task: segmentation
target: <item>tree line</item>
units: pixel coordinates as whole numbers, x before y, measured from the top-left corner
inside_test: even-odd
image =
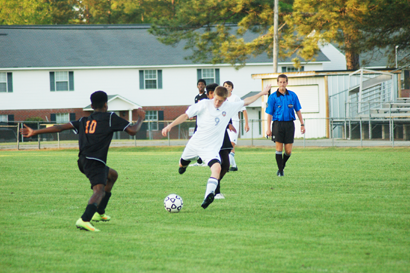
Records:
[[[228,63],[238,67],[243,66],[250,57],[265,54],[272,58],[273,36],[273,10],[274,0],[0,0],[0,24],[5,25],[99,24],[150,24],[150,32],[164,44],[173,45],[183,41],[186,49],[190,49],[192,53],[188,58],[195,62]],[[365,52],[388,55],[390,67],[395,66],[396,50],[399,49],[398,60],[400,67],[410,64],[410,2],[406,0],[281,0],[279,4],[279,59],[293,56],[294,67],[299,67],[302,61],[314,61],[319,51],[319,45],[331,43],[337,46],[346,56],[347,69],[354,70],[366,65],[366,59],[360,60],[359,55]]]

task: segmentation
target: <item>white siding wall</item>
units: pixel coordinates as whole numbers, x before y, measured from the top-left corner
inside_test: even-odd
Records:
[[[194,103],[194,97],[199,93],[196,86],[197,80],[197,68],[212,68],[212,66],[201,66],[195,67],[158,67],[145,69],[162,70],[163,84],[163,89],[139,89],[139,70],[144,68],[77,69],[60,69],[64,71],[74,71],[74,91],[50,92],[50,86],[49,71],[59,71],[55,69],[35,70],[19,70],[13,71],[13,93],[0,93],[0,110],[46,109],[77,108],[82,108],[90,104],[90,93],[99,90],[103,90],[109,95],[120,95],[142,106],[166,106],[189,105]],[[234,93],[240,97],[252,91],[261,91],[261,82],[257,79],[252,79],[252,74],[272,73],[272,65],[248,65],[238,70],[230,66],[214,67],[220,69],[220,84],[228,80],[234,82]],[[321,67],[314,63],[309,70]]]

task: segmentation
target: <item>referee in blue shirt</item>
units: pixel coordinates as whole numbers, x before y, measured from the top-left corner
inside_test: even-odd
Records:
[[[305,134],[305,128],[301,112],[301,106],[298,98],[296,94],[285,87],[288,85],[288,79],[286,75],[282,74],[277,77],[278,88],[279,87],[277,91],[269,96],[266,111],[268,124],[267,135],[272,137],[272,141],[276,142],[276,160],[278,167],[277,176],[284,176],[284,171],[285,165],[291,154],[294,140],[295,126],[293,121],[296,120],[295,111],[301,123],[301,133]],[[285,147],[285,152],[282,158],[283,146]]]

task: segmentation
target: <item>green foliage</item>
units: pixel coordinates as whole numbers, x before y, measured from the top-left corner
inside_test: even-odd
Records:
[[[43,1],[31,0],[0,0],[0,25],[25,25],[46,24],[50,24],[52,21],[52,17],[50,13],[50,5]]]
[[[285,49],[291,52],[296,51],[299,57],[306,60],[314,60],[319,50],[319,44],[335,43],[346,55],[347,69],[359,69],[360,65],[358,57],[361,52],[365,51],[362,45],[363,35],[359,28],[359,24],[361,17],[369,12],[368,7],[370,0],[363,1],[361,0],[328,0],[324,1],[310,0],[295,0],[293,7],[294,11],[291,15],[287,15],[285,19],[287,26],[286,32],[284,33]]]
[[[0,157],[1,166],[0,187],[0,263],[3,272],[249,272],[408,272],[410,260],[409,245],[410,210],[408,174],[409,148],[295,148],[285,170],[285,177],[277,178],[273,148],[237,148],[236,158],[239,168],[239,172],[229,172],[222,181],[222,192],[226,195],[226,200],[216,200],[205,211],[200,207],[210,170],[203,167],[189,167],[184,175],[177,174],[178,163],[183,147],[147,147],[127,148],[109,149],[108,165],[120,173],[106,211],[112,218],[111,222],[94,224],[102,231],[97,234],[77,230],[74,223],[82,214],[92,193],[86,178],[76,167],[78,150],[40,151],[2,151]],[[182,196],[185,205],[179,214],[170,214],[163,209],[163,199],[172,192]]]
[[[398,46],[398,66],[408,66],[410,62],[410,3],[406,0],[392,0],[388,1],[376,0],[370,4],[369,8],[370,12],[364,15],[360,23],[360,27],[366,35],[364,35],[365,40],[364,44],[367,50],[371,51],[377,49],[384,49],[388,51],[389,63],[392,68],[395,64],[395,47]]]
[[[220,63],[229,63],[234,66],[241,67],[252,56],[256,56],[266,52],[271,58],[272,54],[273,28],[273,1],[261,0],[257,1],[247,0],[224,1],[216,0],[209,1],[191,0],[187,1],[176,1],[176,5],[175,14],[157,18],[153,23],[150,32],[158,37],[159,40],[165,44],[174,45],[184,40],[185,49],[193,50],[193,54],[187,58],[197,62],[208,62],[213,64]],[[281,1],[280,6],[283,14],[291,11],[293,1]]]

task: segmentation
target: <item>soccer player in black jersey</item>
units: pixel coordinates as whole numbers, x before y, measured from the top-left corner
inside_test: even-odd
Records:
[[[195,96],[195,103],[198,103],[200,100],[208,98],[206,93],[205,91],[206,85],[206,81],[203,79],[199,79],[197,82],[197,86],[199,94]],[[204,164],[201,158],[198,158],[196,163],[190,166],[206,166],[206,164]],[[197,119],[195,123],[194,133],[196,132],[197,128]]]
[[[113,169],[106,166],[108,150],[113,136],[113,132],[118,131],[124,131],[131,135],[135,135],[140,128],[145,117],[145,112],[142,110],[137,110],[138,118],[137,122],[133,125],[124,119],[111,112],[107,112],[108,108],[107,102],[108,98],[107,94],[102,91],[96,91],[91,96],[91,101],[94,112],[88,117],[83,117],[76,121],[60,125],[55,125],[51,127],[43,129],[35,130],[25,125],[20,131],[24,137],[29,137],[45,133],[54,133],[72,129],[79,134],[79,153],[78,166],[81,172],[85,174],[90,182],[93,193],[83,214],[76,222],[77,228],[95,232],[100,231],[89,222],[92,220],[97,222],[110,220],[110,216],[105,214],[105,209],[111,196],[111,191],[115,182],[118,177],[118,173]]]

